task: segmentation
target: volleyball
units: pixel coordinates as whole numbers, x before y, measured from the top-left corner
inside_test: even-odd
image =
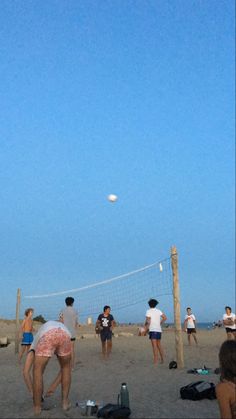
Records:
[[[108,198],[109,201],[113,203],[116,202],[118,198],[117,195],[113,194],[109,194],[107,198]]]

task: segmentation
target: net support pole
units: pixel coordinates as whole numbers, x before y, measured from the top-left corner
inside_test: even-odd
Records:
[[[178,271],[178,256],[177,249],[174,245],[171,248],[171,261],[173,280],[173,288],[174,310],[175,332],[175,339],[176,355],[178,368],[183,368],[184,366],[183,344],[182,333],[181,323],[180,300],[179,280]]]
[[[15,330],[15,353],[16,355],[19,351],[19,327],[20,321],[19,317],[20,311],[21,293],[20,289],[18,287],[17,291],[16,308],[16,313]]]

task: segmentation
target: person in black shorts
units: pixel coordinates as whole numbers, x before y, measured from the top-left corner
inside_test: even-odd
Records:
[[[103,313],[99,315],[97,320],[96,323],[96,328],[99,328],[100,332],[100,336],[102,345],[102,354],[104,358],[108,358],[110,355],[112,348],[112,331],[116,324],[114,319],[112,315],[110,313],[111,309],[108,305],[104,306]]]

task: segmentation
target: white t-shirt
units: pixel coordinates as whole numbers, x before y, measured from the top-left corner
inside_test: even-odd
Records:
[[[234,321],[236,316],[235,314],[231,312],[230,315],[227,315],[226,312],[223,316],[223,321],[226,320],[230,320],[230,319]],[[226,327],[232,329],[236,329],[236,324],[232,324],[234,325],[223,325]]]
[[[48,321],[41,326],[38,331],[34,337],[33,343],[31,345],[31,349],[35,349],[36,346],[39,340],[43,335],[49,331],[55,329],[59,329],[57,328],[64,330],[70,337],[71,339],[71,334],[70,332],[64,324],[58,321]]]
[[[187,320],[187,330],[188,328],[190,329],[195,328],[195,326],[194,322],[196,319],[194,315],[192,314],[188,315],[188,313],[185,317],[185,320]]]
[[[160,325],[161,319],[161,317],[163,313],[159,309],[153,308],[149,308],[146,313],[146,317],[150,318],[150,322],[149,329],[150,332],[162,332],[161,323]]]

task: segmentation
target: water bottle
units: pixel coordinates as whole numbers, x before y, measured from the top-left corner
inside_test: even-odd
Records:
[[[129,394],[128,390],[127,385],[126,383],[122,383],[121,386],[120,393],[118,395],[118,404],[119,404],[123,407],[128,407],[129,409]]]

